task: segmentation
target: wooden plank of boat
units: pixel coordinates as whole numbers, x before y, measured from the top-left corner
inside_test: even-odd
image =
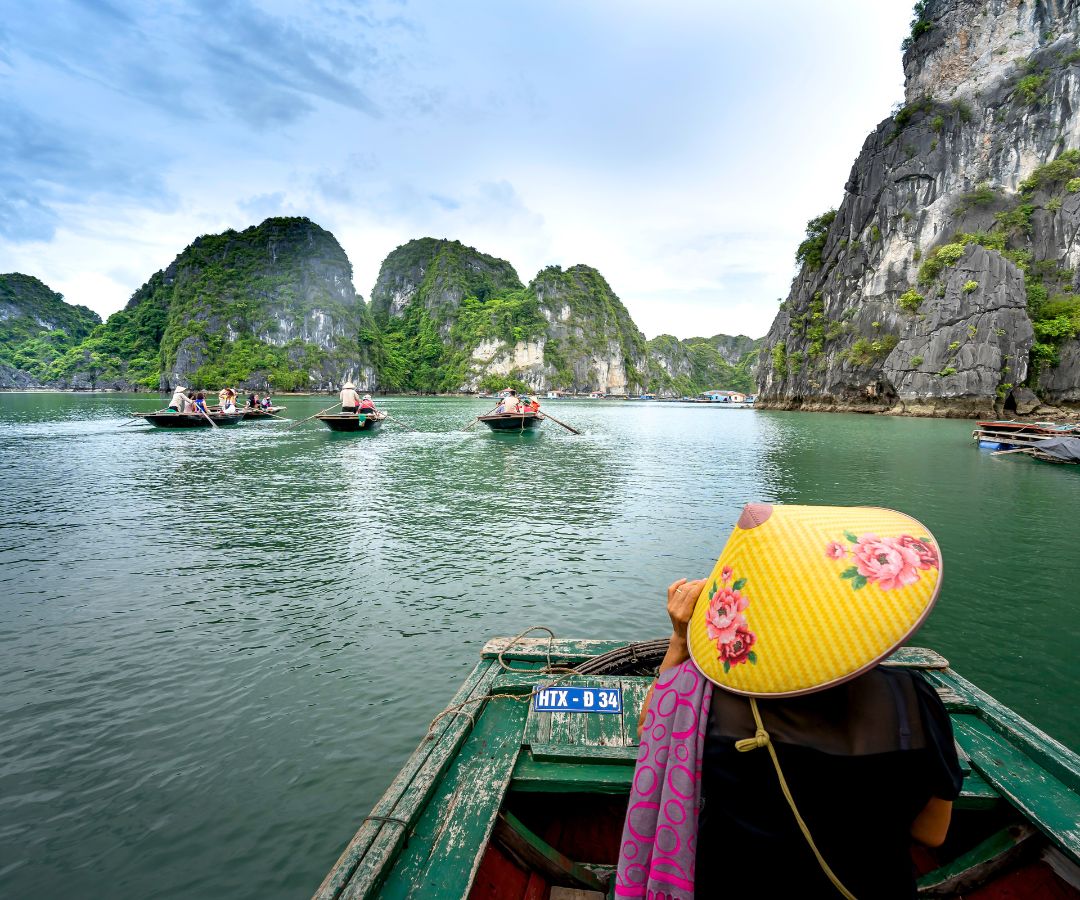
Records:
[[[272,419],[287,408],[284,406],[273,406],[266,409],[254,409],[247,407],[240,408],[240,414],[245,421],[253,421],[274,420]]]
[[[347,432],[374,431],[382,424],[386,417],[385,413],[366,414],[344,413],[321,413],[314,416],[331,430],[337,432]]]
[[[314,896],[320,900],[339,897],[347,884],[353,896],[368,896],[375,888],[383,872],[381,862],[397,853],[408,832],[427,803],[437,781],[441,778],[469,733],[472,722],[466,712],[477,707],[469,705],[458,714],[445,716],[432,726],[372,811],[366,818]],[[452,709],[487,696],[499,667],[491,660],[481,660],[449,703],[447,709]]]
[[[209,418],[197,413],[179,413],[169,412],[134,413],[133,416],[143,419],[158,428],[213,428],[209,420],[220,426],[228,426],[238,424],[242,417],[238,415],[228,415],[217,413],[210,413]]]
[[[424,740],[316,894],[322,900],[340,897],[468,897],[474,899],[542,897],[556,883],[591,889],[609,877],[637,752],[636,720],[652,679],[646,675],[576,675],[541,671],[548,661],[560,665],[592,664],[599,654],[617,650],[630,660],[626,641],[555,641],[521,638],[492,640],[454,703],[470,698],[481,701],[469,706],[475,720],[461,712],[437,722],[433,747]],[[952,671],[938,654],[909,647],[890,658],[890,664],[917,666],[944,699],[953,719],[965,777],[954,830],[965,830],[963,839],[949,840],[949,855],[927,856],[938,869],[924,880],[928,891],[950,883],[974,884],[993,879],[1027,877],[1007,848],[986,839],[1004,827],[1029,826],[1038,833],[1024,844],[1041,852],[1023,866],[1040,868],[1039,877],[1061,885],[1053,871],[1079,872],[1076,822],[1080,819],[1080,758]],[[623,698],[622,715],[544,713],[524,703],[536,686],[618,686]],[[574,794],[572,817],[559,798]],[[1043,861],[1056,853],[1054,867]],[[1063,896],[1035,891],[1030,896]]]
[[[534,428],[543,423],[543,417],[533,412],[519,414],[491,414],[477,417],[479,421],[485,423],[492,431],[521,431]]]

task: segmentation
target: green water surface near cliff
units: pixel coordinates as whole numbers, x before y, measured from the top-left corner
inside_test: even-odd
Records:
[[[155,407],[147,397],[0,394],[0,897],[305,897],[313,891],[359,823],[473,664],[485,638],[544,623],[561,636],[648,638],[666,633],[662,590],[671,579],[707,573],[745,501],[891,505],[922,519],[940,540],[946,567],[942,601],[915,642],[938,649],[965,675],[1072,747],[1080,747],[1073,688],[1080,674],[1080,470],[980,452],[970,443],[970,422],[730,410],[651,403],[558,402],[547,408],[586,433],[575,438],[548,421],[536,435],[454,431],[490,405],[480,400],[390,399],[384,405],[421,434],[388,423],[379,434],[333,435],[314,422],[292,431],[272,422],[213,431],[173,432],[119,426],[128,409]],[[327,404],[326,398],[288,398],[288,415],[302,417]]]

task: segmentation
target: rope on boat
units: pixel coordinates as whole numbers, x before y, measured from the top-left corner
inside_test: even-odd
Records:
[[[548,636],[546,651],[546,666],[537,674],[558,673],[562,676],[552,683],[557,684],[564,678],[579,672],[576,668],[553,664],[551,655],[555,634],[550,628],[540,625],[531,626],[512,638],[500,651],[496,660],[503,671],[536,673],[536,670],[516,668],[508,664],[502,656],[529,633],[535,631],[545,631]],[[531,702],[532,694],[488,693],[481,696],[470,698],[456,704],[449,705],[431,721],[424,740],[429,740],[433,738],[436,725],[445,717],[450,716],[463,715],[469,718],[471,724],[475,727],[476,722],[474,713],[464,708],[468,705],[503,698],[526,703]]]

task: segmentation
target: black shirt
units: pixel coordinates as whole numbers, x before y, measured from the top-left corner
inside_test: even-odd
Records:
[[[921,676],[906,669],[879,667],[850,682],[814,694],[782,700],[758,700],[758,706],[796,804],[821,854],[845,887],[860,900],[916,897],[910,854],[912,822],[932,796],[949,801],[958,797],[962,779],[949,717],[936,693]],[[703,756],[702,805],[698,837],[695,896],[701,900],[736,896],[834,898],[840,896],[816,861],[782,793],[770,756],[764,747],[743,753],[734,749],[735,740],[753,736],[755,727],[748,699],[716,689],[713,694]]]

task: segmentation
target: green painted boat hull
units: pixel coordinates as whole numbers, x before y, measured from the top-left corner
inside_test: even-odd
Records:
[[[555,886],[596,893],[565,896],[610,896],[623,815],[637,756],[636,721],[652,679],[649,675],[559,675],[559,685],[621,688],[624,706],[622,715],[535,712],[528,702],[535,686],[552,682],[544,668],[591,665],[600,655],[622,650],[631,659],[650,645],[598,640],[496,639],[485,645],[478,663],[357,832],[316,893],[318,900],[376,897],[469,897],[473,900],[547,898]],[[1017,881],[1030,898],[1080,896],[1067,879],[1080,876],[1080,757],[949,669],[947,661],[932,651],[905,647],[885,663],[920,669],[942,698],[952,718],[965,779],[948,841],[940,851],[921,850],[920,896],[956,896],[980,888],[979,898],[1007,897]]]

